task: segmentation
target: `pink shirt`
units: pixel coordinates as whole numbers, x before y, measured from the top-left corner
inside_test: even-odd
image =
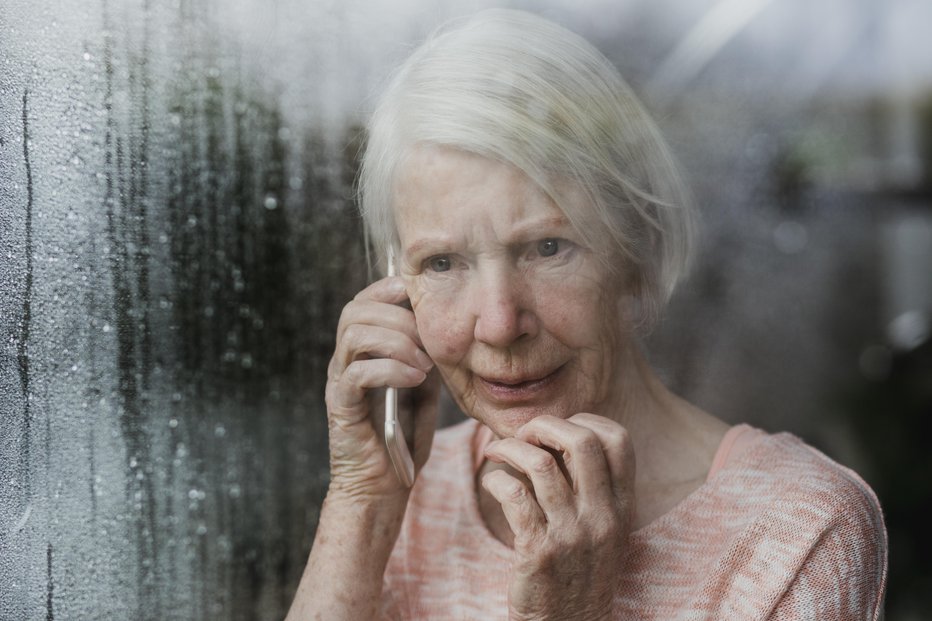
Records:
[[[615,619],[695,620],[749,619],[880,619],[886,582],[887,542],[880,506],[871,489],[858,476],[787,433],[773,435],[739,424],[725,435],[705,483],[666,514],[630,535],[626,560],[619,550],[619,570],[624,574],[614,602]],[[513,552],[489,532],[480,516],[474,480],[480,447],[489,433],[472,420],[437,433],[430,459],[415,484],[401,532],[388,565],[383,592],[382,618],[391,619],[506,619],[509,575]]]

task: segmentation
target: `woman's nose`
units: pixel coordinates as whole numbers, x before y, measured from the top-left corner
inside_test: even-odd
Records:
[[[474,336],[477,341],[499,348],[510,346],[517,341],[534,336],[537,331],[537,322],[535,314],[530,306],[524,283],[516,275],[507,273],[494,274],[480,280],[474,292],[475,300],[475,317]]]

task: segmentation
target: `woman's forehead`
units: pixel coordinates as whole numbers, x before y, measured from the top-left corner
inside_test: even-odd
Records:
[[[394,209],[400,235],[406,246],[413,245],[415,237],[430,236],[482,235],[493,236],[505,241],[523,237],[536,231],[544,232],[567,226],[570,221],[544,191],[519,170],[492,160],[473,155],[447,151],[424,158],[413,157],[407,171],[401,175],[395,192]]]
[[[539,173],[540,183],[516,165],[452,146],[423,143],[412,146],[399,162],[392,195],[392,210],[399,239],[406,246],[412,245],[415,231],[423,233],[446,231],[451,235],[476,223],[477,218],[485,217],[490,223],[500,225],[490,232],[503,239],[526,239],[536,231],[542,235],[565,235],[583,241],[594,250],[606,250],[607,241],[602,239],[606,227],[581,185],[553,172]]]

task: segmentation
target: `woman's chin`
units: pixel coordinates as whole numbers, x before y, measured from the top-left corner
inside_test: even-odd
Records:
[[[522,407],[518,408],[510,408],[503,410],[493,410],[478,412],[469,415],[490,428],[495,435],[500,438],[514,437],[519,429],[533,419],[543,415],[552,415],[565,418],[572,414],[557,413],[553,407],[542,408],[538,407]]]

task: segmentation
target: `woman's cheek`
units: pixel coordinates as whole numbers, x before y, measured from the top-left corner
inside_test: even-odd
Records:
[[[436,363],[455,362],[462,358],[469,346],[469,336],[471,332],[465,324],[464,319],[457,311],[463,307],[449,296],[426,293],[415,302],[412,298],[412,305],[419,335],[427,353]]]

